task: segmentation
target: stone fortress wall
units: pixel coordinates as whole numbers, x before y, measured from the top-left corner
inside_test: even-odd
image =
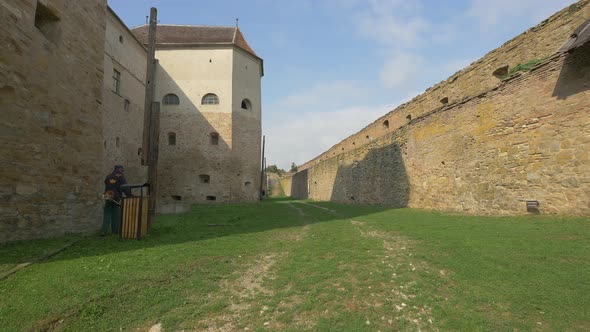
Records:
[[[0,111],[2,118],[0,125],[0,165],[0,242],[58,235],[68,232],[80,232],[99,228],[102,216],[102,203],[98,196],[102,189],[103,138],[102,125],[103,62],[105,30],[106,0],[84,1],[49,0],[45,1],[27,0],[5,0],[0,2],[0,46]]]
[[[526,212],[524,200],[539,200],[541,213],[590,215],[590,158],[590,125],[587,119],[590,109],[590,53],[588,44],[570,54],[554,54],[569,36],[590,14],[589,1],[579,1],[490,53],[478,61],[349,137],[316,158],[300,167],[301,171],[291,178],[291,197],[352,203],[383,204],[400,207],[412,207],[481,214],[517,214]],[[501,81],[492,74],[499,68],[528,62],[532,58],[548,58],[530,71]]]
[[[147,179],[147,167],[141,165],[141,152],[143,131],[147,51],[112,9],[108,8],[106,18],[104,56],[103,106],[104,112],[102,122],[104,155],[102,169],[103,176],[111,172],[115,164],[121,164],[125,166],[125,176],[130,183],[145,183]],[[115,91],[114,80],[114,69],[120,74],[118,91]]]
[[[360,131],[346,138],[315,158],[299,166],[299,171],[308,168],[315,164],[329,159],[342,153],[352,151],[361,146],[369,144],[376,139],[394,131],[411,121],[434,110],[450,105],[467,98],[481,94],[495,87],[500,82],[499,78],[493,75],[496,70],[506,66],[513,67],[520,63],[524,63],[537,58],[545,58],[555,53],[577,27],[590,17],[590,0],[582,0],[557,13],[496,49],[490,52],[480,59],[441,82],[428,89],[422,94],[384,115]]]

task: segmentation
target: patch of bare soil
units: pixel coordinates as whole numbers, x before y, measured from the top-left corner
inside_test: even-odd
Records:
[[[287,205],[293,209],[295,209],[301,217],[303,217],[307,216],[304,211],[300,208],[290,203],[287,203]]]
[[[258,296],[263,295],[271,296],[275,293],[263,285],[265,279],[273,279],[273,273],[271,270],[279,257],[277,254],[269,254],[257,259],[247,270],[240,272],[240,276],[231,280],[226,280],[222,282],[221,287],[224,291],[222,296],[228,296],[230,304],[228,308],[222,312],[207,318],[199,322],[199,326],[207,326],[206,331],[221,331],[221,332],[241,330],[251,328],[237,326],[238,322],[246,313],[249,309],[258,304],[254,301]]]
[[[295,233],[293,237],[288,239],[290,239],[296,241],[301,241],[309,231],[310,230],[309,217],[302,209],[290,203],[286,204],[298,212],[299,216],[302,218],[303,222],[303,227],[296,233]]]
[[[161,332],[162,330],[162,324],[160,323],[158,323],[150,327],[151,328],[147,331],[150,332]]]
[[[437,330],[432,313],[432,308],[417,303],[416,285],[419,272],[428,272],[429,266],[424,262],[413,258],[412,248],[414,244],[409,239],[394,233],[371,229],[366,223],[354,220],[349,221],[358,229],[363,237],[379,239],[383,242],[384,254],[381,258],[381,269],[385,269],[392,276],[389,285],[374,285],[375,292],[371,294],[371,301],[366,305],[371,305],[377,308],[381,307],[384,303],[388,303],[395,308],[394,312],[380,318],[392,326],[404,326],[419,330]],[[399,280],[402,273],[405,277],[403,282]],[[441,273],[448,273],[448,270]],[[387,287],[387,291],[382,290]]]
[[[314,207],[320,209],[334,213],[338,213],[336,212],[338,211],[324,207],[322,207],[317,205],[301,201],[303,202],[299,202],[299,203]]]

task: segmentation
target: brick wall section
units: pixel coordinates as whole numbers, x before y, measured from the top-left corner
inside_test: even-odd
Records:
[[[539,200],[541,212],[569,215],[590,215],[590,123],[587,118],[590,111],[590,43],[570,54],[556,55],[527,73],[517,75],[481,95],[435,110],[364,146],[313,165],[307,169],[311,199],[351,203],[375,203],[476,214],[526,214],[524,199]],[[303,185],[295,183],[298,177],[293,176],[293,187]]]
[[[376,120],[365,128],[343,140],[328,150],[312,160],[300,166],[300,171],[314,164],[334,157],[370,143],[376,139],[396,130],[408,122],[408,116],[414,119],[442,106],[441,100],[447,97],[450,104],[485,92],[497,85],[501,81],[492,74],[495,70],[506,65],[513,67],[520,63],[525,63],[536,58],[545,58],[550,56],[560,48],[574,30],[590,16],[590,0],[581,0],[557,13],[544,21],[489,53],[466,68],[456,73],[447,79],[430,88],[425,92]],[[388,128],[382,124],[386,121],[390,122]]]
[[[96,229],[100,226],[101,204],[97,194],[102,191],[102,100],[103,58],[106,0],[82,1],[49,0],[44,2],[59,18],[53,29],[42,31],[34,25],[37,0],[5,0],[0,3],[0,61],[0,110],[3,120],[0,125],[1,184],[0,189],[0,242],[58,235],[67,232],[79,232]]]

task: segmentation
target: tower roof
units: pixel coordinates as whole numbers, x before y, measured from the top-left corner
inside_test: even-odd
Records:
[[[156,45],[210,45],[214,44],[223,45],[236,45],[254,56],[259,57],[256,53],[249,45],[238,27],[208,26],[176,25],[158,25],[156,35]],[[142,25],[131,30],[140,42],[147,46],[148,40],[148,35],[149,25]]]

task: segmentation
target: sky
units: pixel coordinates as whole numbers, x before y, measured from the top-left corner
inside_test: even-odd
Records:
[[[240,28],[249,44],[264,61],[264,76],[262,80],[262,113],[263,133],[266,137],[266,162],[288,170],[292,162],[302,165],[401,104],[424,92],[427,88],[443,80],[558,11],[577,1],[573,0],[227,0],[204,1],[184,0],[108,0],[110,6],[130,28],[145,24],[150,7],[157,7],[160,24],[176,24],[234,26],[238,17]]]

